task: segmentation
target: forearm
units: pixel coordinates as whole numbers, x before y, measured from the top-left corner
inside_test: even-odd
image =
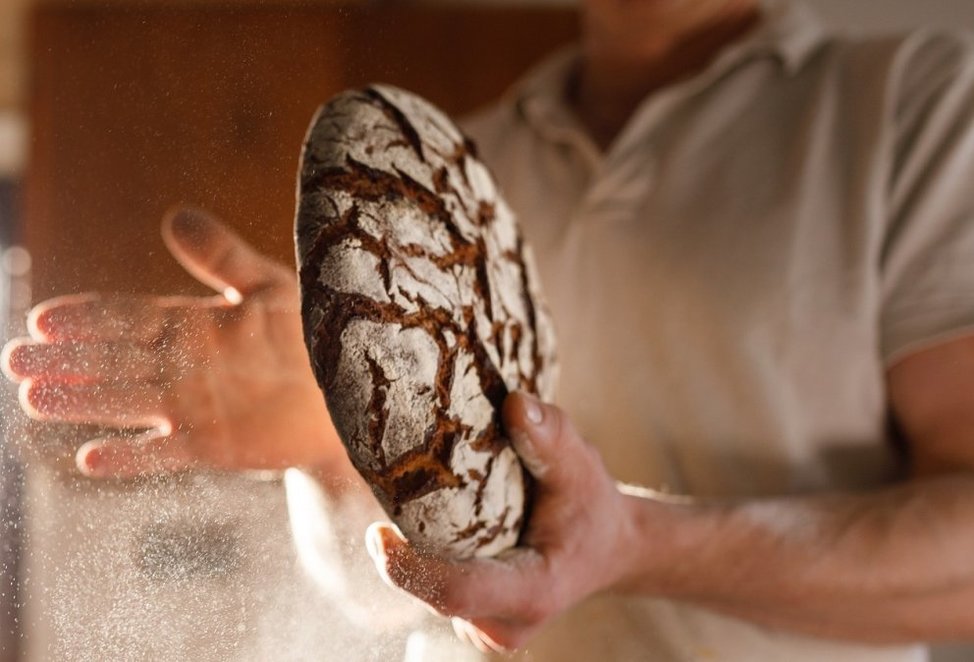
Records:
[[[900,642],[957,638],[974,634],[974,477],[947,477],[913,482],[875,492],[752,500],[730,504],[674,503],[648,493],[627,495],[631,541],[626,567],[634,569],[621,584],[625,589],[690,601],[766,625],[831,637],[876,642]]]

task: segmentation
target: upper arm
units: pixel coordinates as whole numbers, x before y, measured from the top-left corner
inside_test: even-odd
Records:
[[[887,370],[886,377],[892,413],[905,435],[913,458],[913,474],[921,475],[959,471],[974,471],[974,331],[972,334],[913,352],[899,359]]]

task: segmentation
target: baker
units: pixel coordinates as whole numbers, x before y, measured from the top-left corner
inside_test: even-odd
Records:
[[[524,546],[496,560],[453,562],[416,551],[384,523],[369,528],[368,547],[382,575],[443,613],[481,649],[517,648],[534,660],[922,660],[921,642],[974,637],[974,228],[974,53],[967,37],[932,33],[859,41],[830,37],[801,6],[742,0],[585,1],[581,47],[554,56],[468,125],[535,247],[559,337],[562,365],[560,408],[516,394],[504,404],[505,423],[539,489]],[[188,302],[71,297],[42,304],[31,315],[35,341],[13,343],[5,352],[6,371],[24,382],[23,402],[36,417],[120,426],[156,425],[155,438],[94,440],[78,451],[79,466],[91,476],[119,476],[203,466],[230,468],[301,466],[327,486],[350,474],[305,364],[292,273],[266,259],[200,212],[181,212],[165,221],[166,242],[188,270],[223,293],[215,299]],[[116,362],[110,376],[93,361],[111,350]]]

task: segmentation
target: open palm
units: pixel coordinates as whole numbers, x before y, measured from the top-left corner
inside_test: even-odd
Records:
[[[88,442],[78,452],[78,467],[88,475],[122,477],[179,470],[197,466],[224,469],[277,469],[291,466],[318,467],[331,463],[342,454],[303,346],[296,279],[293,271],[259,254],[229,229],[200,211],[182,210],[165,218],[162,235],[175,258],[194,276],[220,293],[211,297],[125,297],[85,294],[62,297],[39,304],[30,315],[31,337],[12,340],[3,352],[3,366],[9,377],[21,382],[21,404],[34,419],[94,424],[118,430],[108,436]]]

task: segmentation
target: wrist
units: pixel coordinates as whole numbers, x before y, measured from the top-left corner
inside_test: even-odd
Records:
[[[622,539],[618,548],[623,550],[623,559],[620,565],[620,577],[612,589],[622,593],[637,593],[659,597],[676,598],[684,597],[690,588],[692,578],[700,572],[701,564],[699,558],[705,549],[716,521],[716,508],[687,497],[666,495],[649,489],[621,485],[625,524],[622,528]]]

